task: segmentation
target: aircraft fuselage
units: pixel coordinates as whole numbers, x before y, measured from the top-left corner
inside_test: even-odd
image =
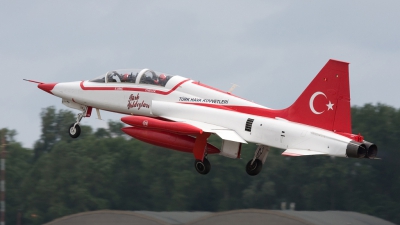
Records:
[[[218,148],[206,143],[210,134],[217,134],[223,141],[219,150],[221,155],[232,158],[240,158],[241,144],[251,142],[259,145],[252,160],[246,165],[246,170],[251,176],[259,173],[271,147],[284,149],[283,156],[322,155],[358,158],[376,158],[377,146],[364,140],[362,136],[351,133],[350,99],[348,63],[330,60],[295,102],[290,107],[280,110],[271,109],[220,90],[210,87],[199,82],[176,75],[172,76],[146,69],[131,72],[126,70],[112,71],[101,77],[92,80],[62,83],[39,83],[38,87],[62,99],[63,104],[82,111],[77,120],[70,128],[71,137],[76,138],[80,132],[79,123],[82,117],[90,116],[92,109],[109,111],[129,115],[120,119],[133,127],[122,128],[125,133],[145,142],[181,151],[193,152],[196,160],[195,165],[199,173],[206,174],[211,169],[206,154],[218,153]]]

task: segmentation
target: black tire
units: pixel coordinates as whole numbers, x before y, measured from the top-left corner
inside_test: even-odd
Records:
[[[70,136],[70,137],[75,138],[79,137],[80,133],[81,133],[81,129],[79,125],[77,124],[74,129],[74,123],[70,125],[68,132]]]
[[[195,160],[195,163],[194,164],[197,172],[204,175],[209,173],[210,169],[211,169],[211,165],[208,159],[204,158],[203,162],[199,160]]]
[[[262,167],[263,165],[261,160],[257,159],[255,159],[253,163],[254,164],[251,164],[252,160],[249,161],[246,166],[246,171],[250,176],[254,176],[260,173],[262,169]]]

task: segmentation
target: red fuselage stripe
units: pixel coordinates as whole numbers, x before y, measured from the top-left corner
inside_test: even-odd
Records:
[[[221,105],[201,103],[186,103],[180,102],[183,104],[191,104],[199,106],[207,107],[238,112],[252,115],[272,118],[279,117],[285,118],[285,110],[274,110],[255,107],[248,106],[226,105]],[[80,82],[80,86],[83,90],[104,91],[112,91],[119,90],[126,91],[149,92],[162,95],[167,95],[171,93],[184,83],[191,79],[186,79],[174,86],[171,90],[167,91],[163,91],[146,88],[116,87],[84,87],[84,81]],[[200,84],[196,82],[192,83],[214,90],[221,91],[213,88],[206,85]],[[234,97],[238,97],[233,95],[232,95]]]
[[[189,79],[185,79],[187,80],[182,81],[175,86],[170,90],[168,91],[164,91],[156,90],[148,88],[139,88],[121,87],[86,87],[83,85],[84,81],[83,80],[80,84],[80,88],[81,86],[82,90],[89,90],[102,91],[106,90],[108,91],[115,90],[130,91],[147,92],[164,95],[167,95],[176,90],[179,86],[188,81],[189,81]]]
[[[258,116],[272,118],[278,117],[285,118],[285,110],[277,110],[260,108],[248,106],[227,105],[220,105],[201,103],[185,103],[187,102],[181,104],[188,104],[213,108],[232,111],[248,114]]]

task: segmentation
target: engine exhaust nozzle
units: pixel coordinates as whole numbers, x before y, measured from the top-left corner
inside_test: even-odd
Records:
[[[348,145],[347,146],[346,152],[346,156],[350,158],[362,158],[366,157],[367,153],[367,148],[365,144],[364,143],[360,143],[355,141],[350,141]]]

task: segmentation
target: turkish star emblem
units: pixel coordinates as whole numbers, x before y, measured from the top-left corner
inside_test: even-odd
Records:
[[[328,110],[333,110],[334,103],[333,105],[331,102],[331,101],[328,102],[330,103],[326,105],[328,108]]]

